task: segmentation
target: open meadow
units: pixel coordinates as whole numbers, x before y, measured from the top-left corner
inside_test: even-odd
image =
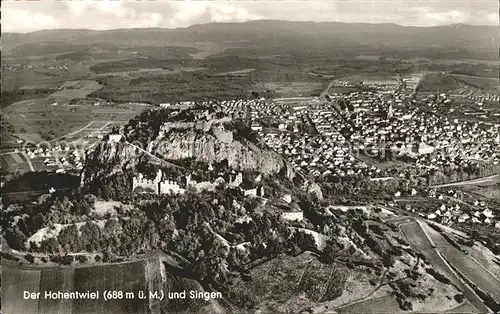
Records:
[[[68,134],[75,135],[77,131],[83,128],[91,122],[105,124],[109,122],[122,123],[127,122],[144,109],[144,106],[128,104],[111,104],[107,105],[96,100],[97,105],[75,102],[70,105],[69,103],[51,103],[46,99],[35,100],[19,102],[3,109],[3,116],[4,120],[13,126],[14,133],[17,137],[29,142],[37,143],[43,140],[54,140]]]

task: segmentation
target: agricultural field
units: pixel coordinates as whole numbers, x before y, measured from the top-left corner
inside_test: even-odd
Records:
[[[41,271],[39,288],[40,292],[44,293],[44,291],[72,291],[75,283],[74,282],[75,269],[69,268],[48,268]],[[43,298],[39,300],[39,310],[43,309],[48,313],[63,313],[73,307],[73,300],[57,300],[43,299]]]
[[[75,269],[73,290],[77,291],[98,290],[102,292],[106,290],[114,290],[126,292],[148,291],[147,280],[145,269],[146,261],[127,263],[106,266],[99,266],[79,268]],[[73,303],[72,311],[75,313],[86,313],[90,312],[97,313],[115,313],[126,310],[129,312],[136,313],[142,313],[147,312],[148,305],[148,301],[136,298],[127,300],[128,299],[114,301],[76,300]]]
[[[133,117],[144,109],[145,106],[124,104],[122,105],[117,104],[93,106],[89,104],[76,102],[72,104],[59,104],[51,103],[46,99],[39,99],[19,102],[3,109],[3,119],[13,126],[16,136],[23,139],[28,142],[37,143],[43,140],[53,140],[68,134],[75,135],[75,131],[83,128],[91,122],[98,122],[104,124],[97,124],[93,127],[100,129],[109,122],[117,123],[129,121]],[[57,91],[61,95],[66,91]]]
[[[35,293],[40,291],[40,283],[41,271],[37,270],[26,270],[15,267],[6,267],[2,264],[2,312],[7,314],[28,313],[38,313],[39,305],[39,300],[23,300],[23,291],[30,291]]]
[[[157,290],[162,282],[159,267],[155,268],[153,272],[146,272],[147,264],[154,261],[147,260],[94,266],[66,267],[42,267],[38,269],[31,269],[27,267],[21,267],[7,263],[2,265],[2,279],[3,313],[9,314],[20,313],[87,313],[91,312],[118,313],[130,310],[134,312],[148,312],[149,300],[141,300],[137,298],[112,301],[104,301],[102,295],[105,290],[140,291]],[[23,300],[23,290],[34,292],[57,291],[100,291],[100,300]],[[150,287],[149,283],[155,285]]]
[[[56,101],[68,101],[77,98],[85,98],[90,94],[98,90],[103,86],[99,85],[96,81],[83,80],[78,81],[67,81],[54,93],[48,96]]]
[[[400,311],[399,306],[394,296],[387,295],[382,297],[374,298],[369,300],[363,301],[344,307],[337,309],[337,313],[394,313]]]
[[[354,84],[365,81],[392,81],[396,82],[396,77],[394,73],[390,72],[386,72],[386,73],[381,72],[379,73],[367,73],[344,76],[340,78],[337,79],[340,81],[346,81]]]
[[[215,300],[205,301],[200,299],[170,300],[166,297],[162,300],[148,299],[138,299],[137,291],[149,292],[162,291],[166,293],[176,291],[194,291],[205,292],[204,288],[197,281],[181,277],[166,270],[162,256],[150,256],[141,260],[106,264],[95,264],[91,261],[76,264],[71,267],[62,266],[54,266],[50,263],[34,266],[26,266],[15,264],[10,261],[2,261],[2,312],[7,314],[30,313],[72,313],[76,314],[97,313],[152,313],[177,312],[193,312],[208,313],[220,307]],[[35,292],[55,291],[72,292],[100,291],[99,300],[84,299],[80,300],[23,300],[23,290]],[[104,300],[102,293],[106,290],[113,290],[134,293],[134,297],[125,297],[120,300]]]
[[[52,83],[37,84],[25,85],[18,89],[21,91],[40,90],[55,90],[59,88],[60,87],[60,83],[56,82],[50,82]]]
[[[494,90],[498,91],[500,88],[500,82],[499,78],[482,77],[472,76],[466,75],[452,74],[452,77],[470,86],[475,87],[481,89],[490,90]]]
[[[15,172],[23,172],[30,171],[31,169],[27,160],[25,156],[19,153],[15,153],[14,152],[10,153],[2,153],[1,157],[2,167],[5,171],[14,173]]]
[[[426,227],[426,231],[446,260],[453,265],[483,291],[488,293],[498,302],[500,302],[500,292],[498,288],[500,285],[500,280],[494,276],[492,274],[489,270],[463,252],[459,250],[452,245],[438,232],[430,227]]]
[[[17,147],[28,144],[38,144],[42,142],[51,142],[64,140],[67,144],[79,146],[83,153],[83,148],[88,148],[110,131],[116,125],[123,125],[147,107],[146,105],[136,104],[110,104],[98,98],[86,98],[91,93],[96,91],[102,87],[95,81],[89,80],[69,80],[61,84],[57,91],[40,98],[18,101],[2,109],[2,122],[8,128],[9,132],[2,132],[2,148]],[[62,167],[55,159],[55,155],[50,152],[50,157],[46,154],[39,154],[30,158],[28,163],[26,156],[2,156],[2,167],[9,172],[18,170],[22,172],[27,171],[53,171]],[[59,158],[66,154],[58,153]],[[18,143],[19,139],[23,140],[22,144]]]
[[[403,233],[413,247],[426,256],[426,257],[436,270],[439,273],[445,276],[453,284],[461,290],[466,299],[470,301],[475,308],[484,311],[487,309],[483,302],[474,292],[470,287],[466,286],[462,279],[448,266],[448,260],[439,253],[445,246],[449,246],[451,244],[441,242],[431,243],[427,238],[426,233],[431,235],[432,240],[436,240],[438,239],[427,225],[423,224],[425,229],[420,228],[416,221],[410,223],[404,224],[400,227]],[[457,251],[453,254],[461,253],[456,258],[455,262],[457,261],[461,264],[456,266],[463,270],[463,263],[464,253]],[[442,254],[446,254],[444,251]]]
[[[100,73],[95,76],[99,77],[114,76],[122,77],[126,77],[130,78],[133,76],[138,76],[141,74],[145,75],[150,74],[166,74],[170,72],[169,70],[163,69],[157,68],[159,69],[144,69],[127,71],[111,72],[104,73]]]
[[[284,97],[301,96],[305,96],[318,95],[322,92],[325,87],[325,84],[320,82],[306,82],[294,81],[292,82],[267,82],[258,84],[258,86],[262,85],[264,90],[272,90],[275,96]]]

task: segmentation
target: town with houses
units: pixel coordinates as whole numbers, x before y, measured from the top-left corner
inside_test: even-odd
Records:
[[[233,140],[232,132],[224,130],[223,125],[235,118],[244,119],[254,132],[258,134],[265,144],[288,160],[296,172],[307,174],[320,181],[353,176],[362,176],[373,181],[386,181],[406,178],[411,174],[425,176],[437,173],[453,173],[453,180],[460,181],[456,173],[464,169],[472,169],[483,166],[498,170],[500,159],[500,137],[499,124],[478,120],[451,118],[438,112],[440,107],[460,101],[451,93],[437,93],[415,97],[414,92],[420,77],[402,78],[398,75],[394,80],[368,80],[362,83],[364,89],[341,93],[327,93],[318,97],[270,100],[262,98],[249,100],[239,99],[201,102],[161,103],[159,108],[184,109],[199,105],[216,109],[217,118],[203,111],[197,117],[197,122],[168,122],[161,127],[159,138],[171,129],[194,128],[206,131],[210,129],[219,141],[229,143]],[[500,217],[486,203],[471,199],[464,202],[461,191],[421,187],[398,191],[394,195],[394,199],[406,197],[426,197],[442,203],[423,208],[407,205],[403,209],[415,212],[428,219],[444,223],[467,222],[490,225],[500,228]],[[259,186],[247,190],[240,188],[241,174],[222,174],[213,182],[197,182],[188,175],[180,182],[165,179],[160,170],[154,179],[146,179],[142,173],[133,178],[133,190],[142,193],[167,194],[181,194],[188,190],[212,190],[226,181],[230,187],[241,189],[246,196],[265,197],[263,188]],[[64,156],[55,161],[49,158],[51,151],[39,147],[25,151],[30,158],[45,157],[45,164],[60,166],[55,172],[63,172],[67,169],[82,170],[85,155],[79,150],[70,151],[69,147],[56,147],[51,150],[65,152]],[[460,95],[460,99],[467,98],[481,108],[485,102],[498,100],[498,95],[481,97]],[[303,217],[300,211],[282,213],[286,219],[299,220]],[[346,81],[336,81],[333,87],[350,88],[357,85]],[[121,141],[121,135],[110,134],[107,140],[117,142]],[[185,157],[190,158],[188,148]]]
[[[228,117],[243,118],[268,146],[286,158],[298,173],[306,173],[320,180],[361,175],[373,181],[395,180],[405,178],[411,173],[424,176],[438,172],[454,172],[486,165],[498,170],[500,158],[500,141],[499,126],[493,123],[457,119],[437,114],[437,108],[442,104],[448,104],[455,101],[451,95],[444,93],[429,95],[417,101],[411,95],[419,80],[413,79],[402,79],[391,81],[366,81],[371,91],[357,91],[344,94],[339,93],[326,95],[327,103],[323,102],[317,97],[306,100],[294,100],[292,104],[280,100],[272,101],[266,99],[213,101],[202,103],[203,107],[212,107],[227,117],[222,119],[212,119],[205,114],[198,117],[201,122],[182,125],[166,123],[160,132],[167,132],[170,128],[194,127],[207,130],[223,121],[231,121]],[[500,228],[499,216],[483,201],[468,199],[464,202],[464,192],[452,189],[439,189],[431,187],[419,187],[395,192],[394,199],[411,197],[431,199],[437,202],[422,207],[407,205],[402,208],[411,212],[416,212],[424,218],[446,224],[467,222],[489,225]],[[225,179],[221,178],[213,182],[192,183],[188,176],[181,188],[178,182],[162,181],[160,172],[155,180],[146,180],[142,177],[134,178],[134,187],[143,185],[158,193],[182,193],[191,185],[195,190],[212,189]],[[304,217],[299,210],[282,214],[285,219],[299,221]],[[221,142],[229,142],[233,139],[230,133],[220,130],[214,134]],[[161,104],[162,108],[189,108],[194,102],[185,102],[177,105]],[[245,195],[263,197],[265,193],[253,189],[244,191]],[[406,163],[394,162],[398,167],[390,167],[391,159],[403,159]],[[349,86],[347,82],[338,82],[339,86]],[[360,209],[364,206],[350,206]],[[485,99],[477,99],[479,103]]]
[[[39,69],[50,70],[57,70],[66,71],[71,66],[77,64],[81,64],[81,61],[63,60],[60,61],[52,60],[50,61],[46,61],[38,63],[2,63],[1,71],[17,72],[29,70]]]
[[[9,11],[35,17],[29,26],[14,25],[5,33],[1,117],[2,129],[1,176],[2,304],[0,312],[17,313],[225,313],[500,313],[500,96],[497,53],[498,30],[489,11],[479,26],[487,6],[467,4],[453,8],[426,3],[425,21],[420,21],[422,4],[388,10],[379,5],[373,21],[357,20],[355,12],[319,22],[317,11],[309,21],[283,21],[279,15],[251,5],[204,6],[193,16],[192,8],[155,5],[152,10],[126,4],[80,5],[40,12],[19,2]],[[77,19],[53,17],[57,23],[45,30],[35,22],[51,12],[67,13]],[[76,25],[96,11],[99,27]],[[383,10],[406,25],[376,21]],[[37,295],[58,293],[69,296],[43,300]],[[297,10],[299,4],[288,3],[280,13]],[[322,3],[320,16],[331,15],[331,8]],[[102,297],[81,298],[82,293],[96,293]]]

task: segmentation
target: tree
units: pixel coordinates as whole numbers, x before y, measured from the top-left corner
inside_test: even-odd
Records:
[[[60,247],[59,241],[55,237],[51,237],[41,242],[40,247],[40,251],[42,252],[51,254],[60,252],[59,251]]]
[[[454,298],[458,303],[462,303],[463,302],[465,298],[464,298],[463,294],[456,294],[455,293]]]
[[[319,259],[322,263],[331,264],[335,261],[336,255],[336,251],[332,244],[333,243],[328,243],[326,247],[324,248],[319,257]]]
[[[476,241],[480,239],[480,235],[478,231],[476,230],[472,230],[470,236],[472,240],[476,240]]]
[[[495,240],[491,238],[487,238],[485,246],[491,250],[493,250],[494,249],[496,245]]]
[[[82,246],[84,246],[86,250],[91,252],[101,250],[101,243],[102,233],[100,228],[95,223],[91,222],[87,222],[80,228]]]
[[[384,254],[383,258],[383,262],[384,266],[388,268],[395,264],[395,257],[393,255],[389,254]]]
[[[35,259],[33,255],[29,254],[28,254],[24,256],[26,257],[25,258],[28,262],[33,263],[35,262]]]
[[[103,252],[103,256],[102,258],[103,262],[108,263],[112,262],[116,259],[116,255],[108,248],[109,249]]]
[[[75,224],[73,224],[61,230],[58,239],[60,243],[67,252],[75,251],[79,251],[81,248],[81,243],[78,228]]]
[[[201,259],[196,265],[194,269],[196,274],[201,281],[202,281],[207,277],[208,273],[206,263],[204,259]]]
[[[75,258],[71,255],[66,255],[61,258],[61,264],[64,265],[71,265],[73,263],[74,259]]]
[[[75,258],[81,263],[86,263],[88,260],[87,256],[83,255],[79,255]]]

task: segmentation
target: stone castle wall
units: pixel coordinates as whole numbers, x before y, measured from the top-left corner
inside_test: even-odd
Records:
[[[177,194],[185,192],[183,191],[185,190],[181,188],[177,182],[173,181],[166,180],[164,181],[159,182],[159,186],[158,193],[161,194],[168,194],[172,193]]]
[[[134,177],[133,180],[133,186],[132,191],[133,191],[138,187],[140,187],[144,189],[150,189],[154,191],[154,192],[158,194],[158,182],[157,182],[154,180],[150,180],[139,177]]]

